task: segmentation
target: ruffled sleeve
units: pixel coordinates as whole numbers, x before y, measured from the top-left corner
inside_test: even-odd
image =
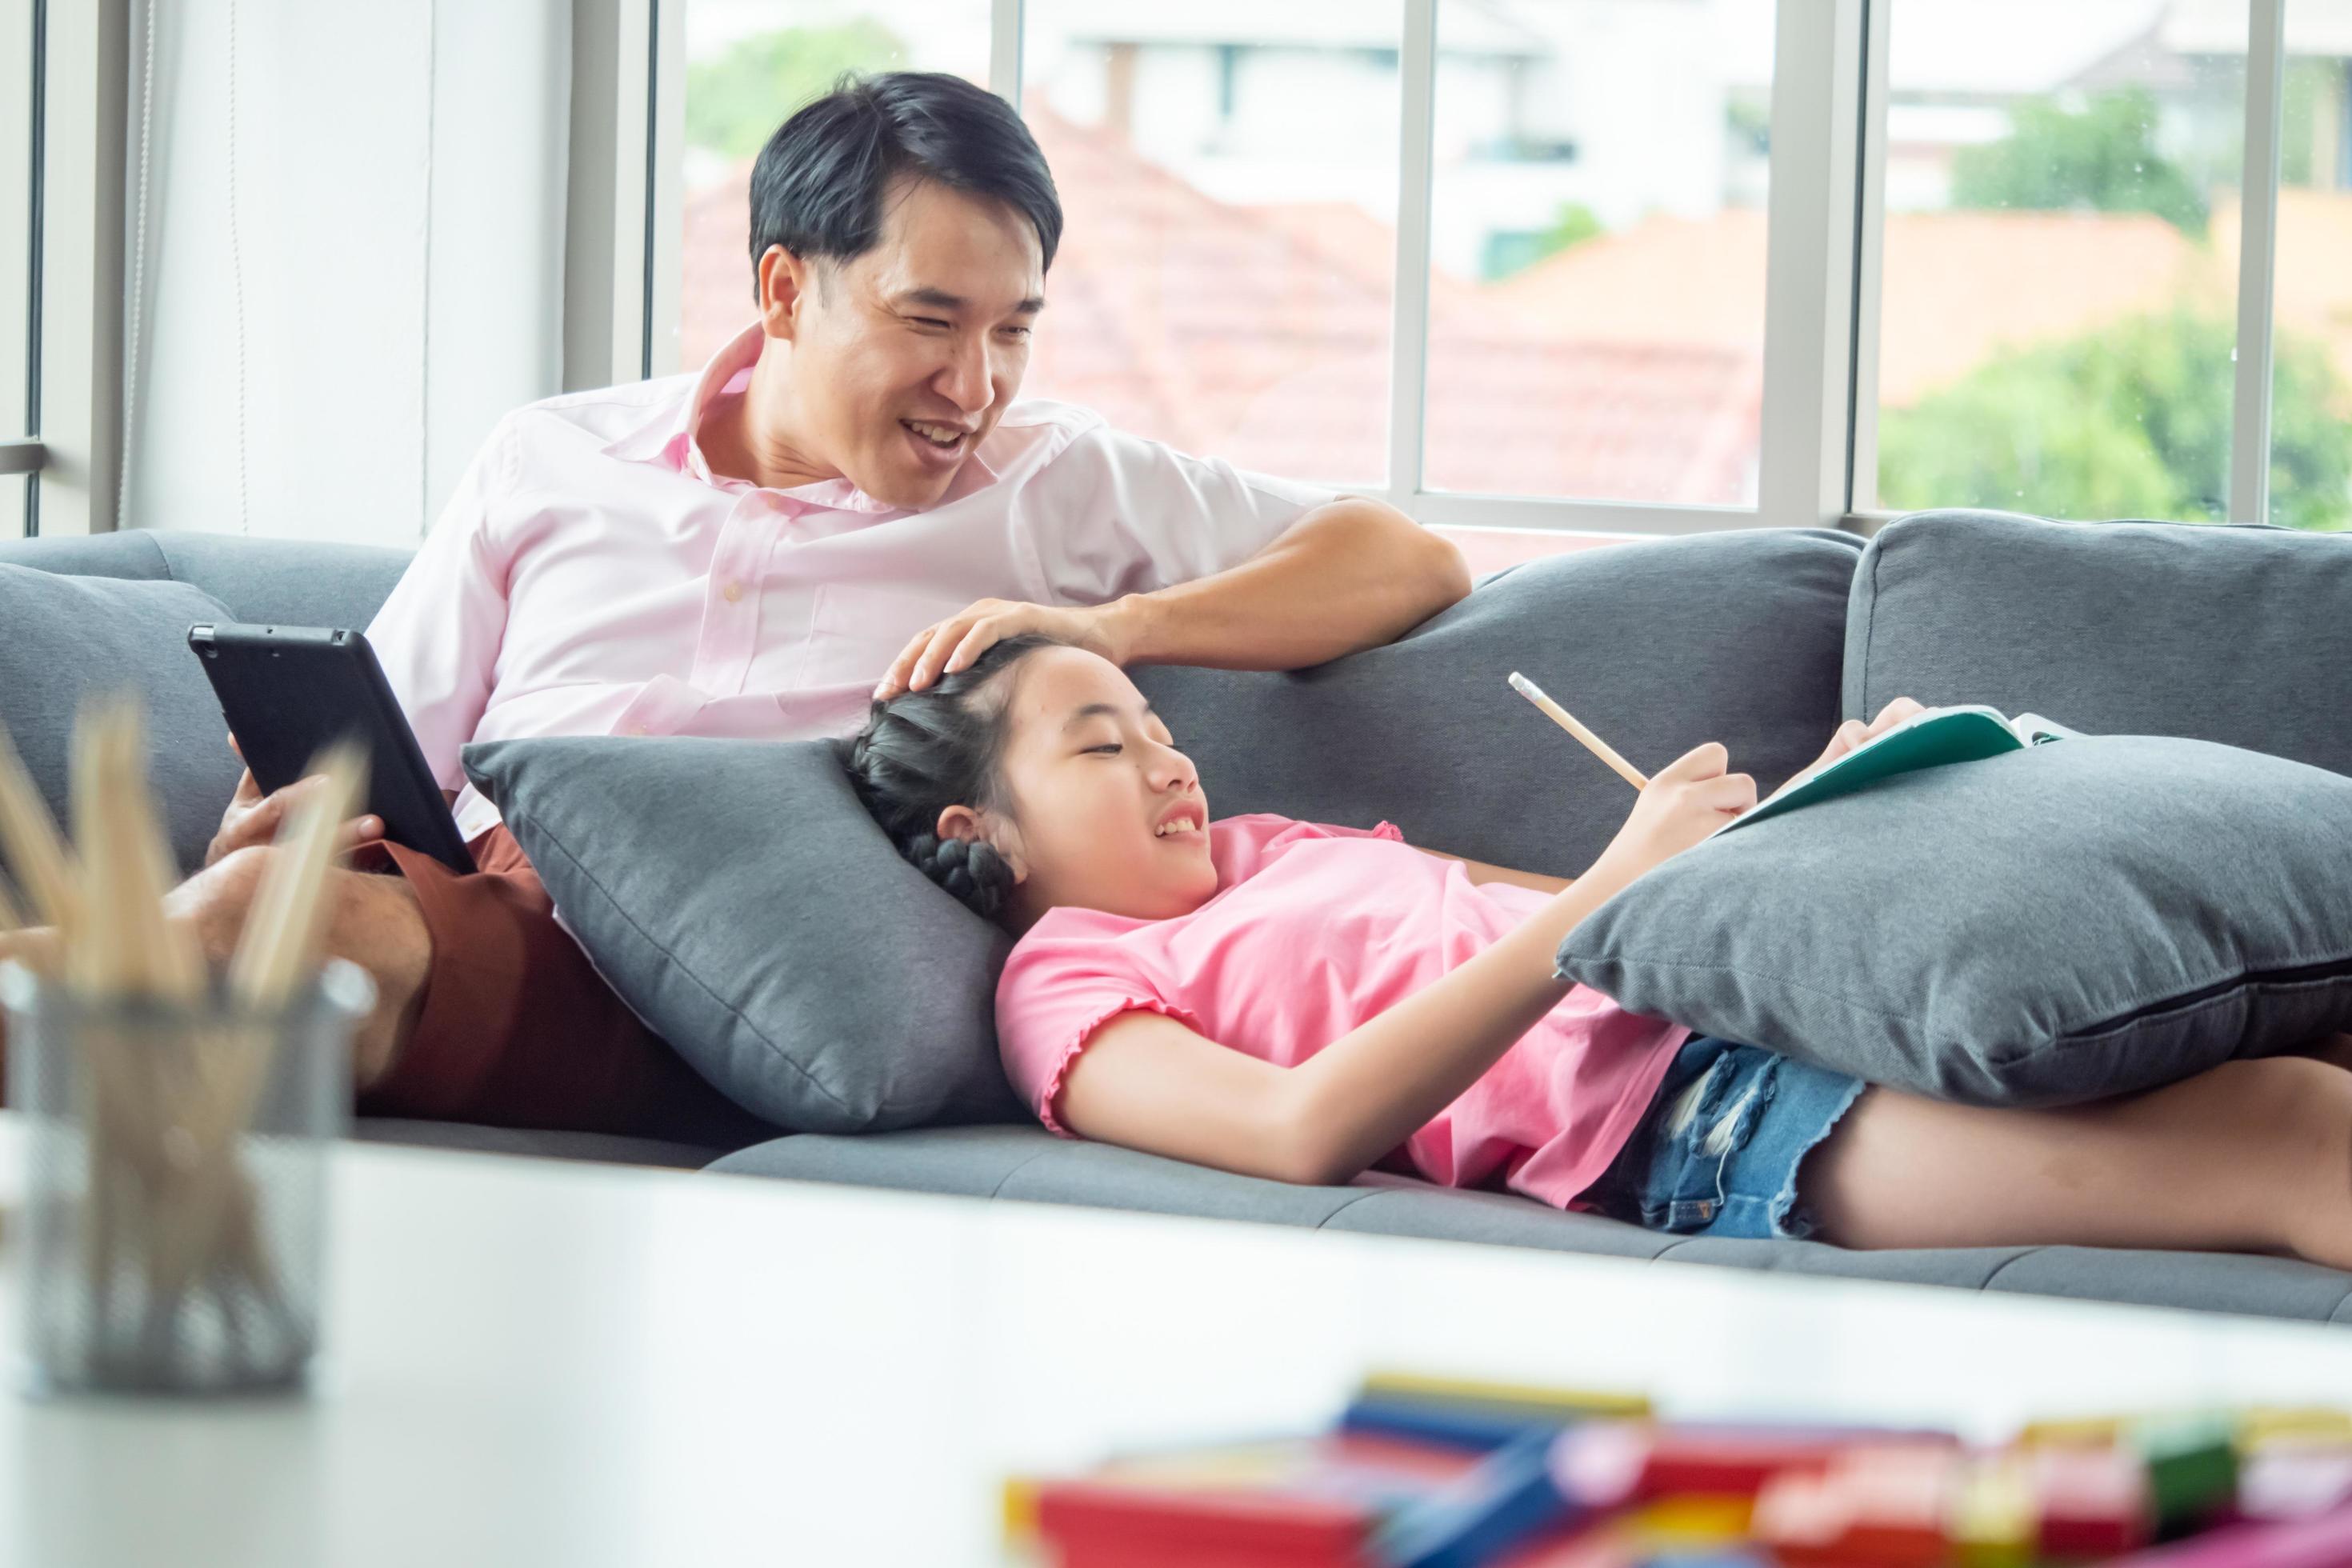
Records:
[[[1202,1026],[1196,1015],[1180,1000],[1164,994],[1113,938],[1047,934],[1042,925],[1015,946],[999,983],[996,996],[996,1024],[1001,1058],[1010,1083],[1049,1131],[1065,1138],[1076,1138],[1055,1115],[1055,1101],[1070,1067],[1097,1030],[1124,1011],[1147,1010],[1168,1016],[1200,1032]]]

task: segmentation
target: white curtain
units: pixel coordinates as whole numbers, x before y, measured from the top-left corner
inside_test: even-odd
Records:
[[[137,334],[130,355],[126,525],[413,546],[501,413],[559,390],[570,37],[567,0],[155,0],[134,8],[125,225]],[[147,87],[146,16],[154,16],[152,96]],[[147,151],[142,245],[139,165],[142,130]]]

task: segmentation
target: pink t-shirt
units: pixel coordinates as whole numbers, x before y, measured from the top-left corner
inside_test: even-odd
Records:
[[[1054,1106],[1064,1075],[1095,1029],[1121,1012],[1143,1007],[1168,1015],[1226,1047],[1280,1066],[1293,1066],[1460,966],[1543,908],[1549,895],[1507,883],[1473,884],[1463,863],[1415,850],[1385,821],[1369,831],[1251,814],[1215,821],[1208,830],[1220,890],[1191,914],[1152,921],[1067,906],[1050,910],[1014,945],[996,992],[999,1047],[1011,1081],[1051,1131],[1070,1138]],[[1455,1101],[1410,1138],[1402,1152],[1423,1177],[1450,1186],[1504,1185],[1557,1206],[1569,1207],[1624,1145],[1690,1029],[1622,1010],[1610,998],[1579,984]]]

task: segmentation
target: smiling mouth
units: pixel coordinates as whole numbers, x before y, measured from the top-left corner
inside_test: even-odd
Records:
[[[1181,837],[1199,832],[1200,825],[1196,819],[1188,816],[1179,816],[1155,830],[1155,837],[1162,839]]]
[[[926,421],[903,419],[898,422],[918,437],[937,450],[943,452],[954,451],[971,433],[958,427]]]

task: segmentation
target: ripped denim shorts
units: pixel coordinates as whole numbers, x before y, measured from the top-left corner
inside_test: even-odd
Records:
[[[1866,1085],[1863,1081],[1801,1062],[1765,1048],[1696,1035],[1682,1046],[1629,1143],[1580,1202],[1604,1215],[1661,1232],[1739,1238],[1801,1238],[1811,1234],[1816,1223],[1801,1202],[1797,1177],[1805,1156],[1822,1142]]]

